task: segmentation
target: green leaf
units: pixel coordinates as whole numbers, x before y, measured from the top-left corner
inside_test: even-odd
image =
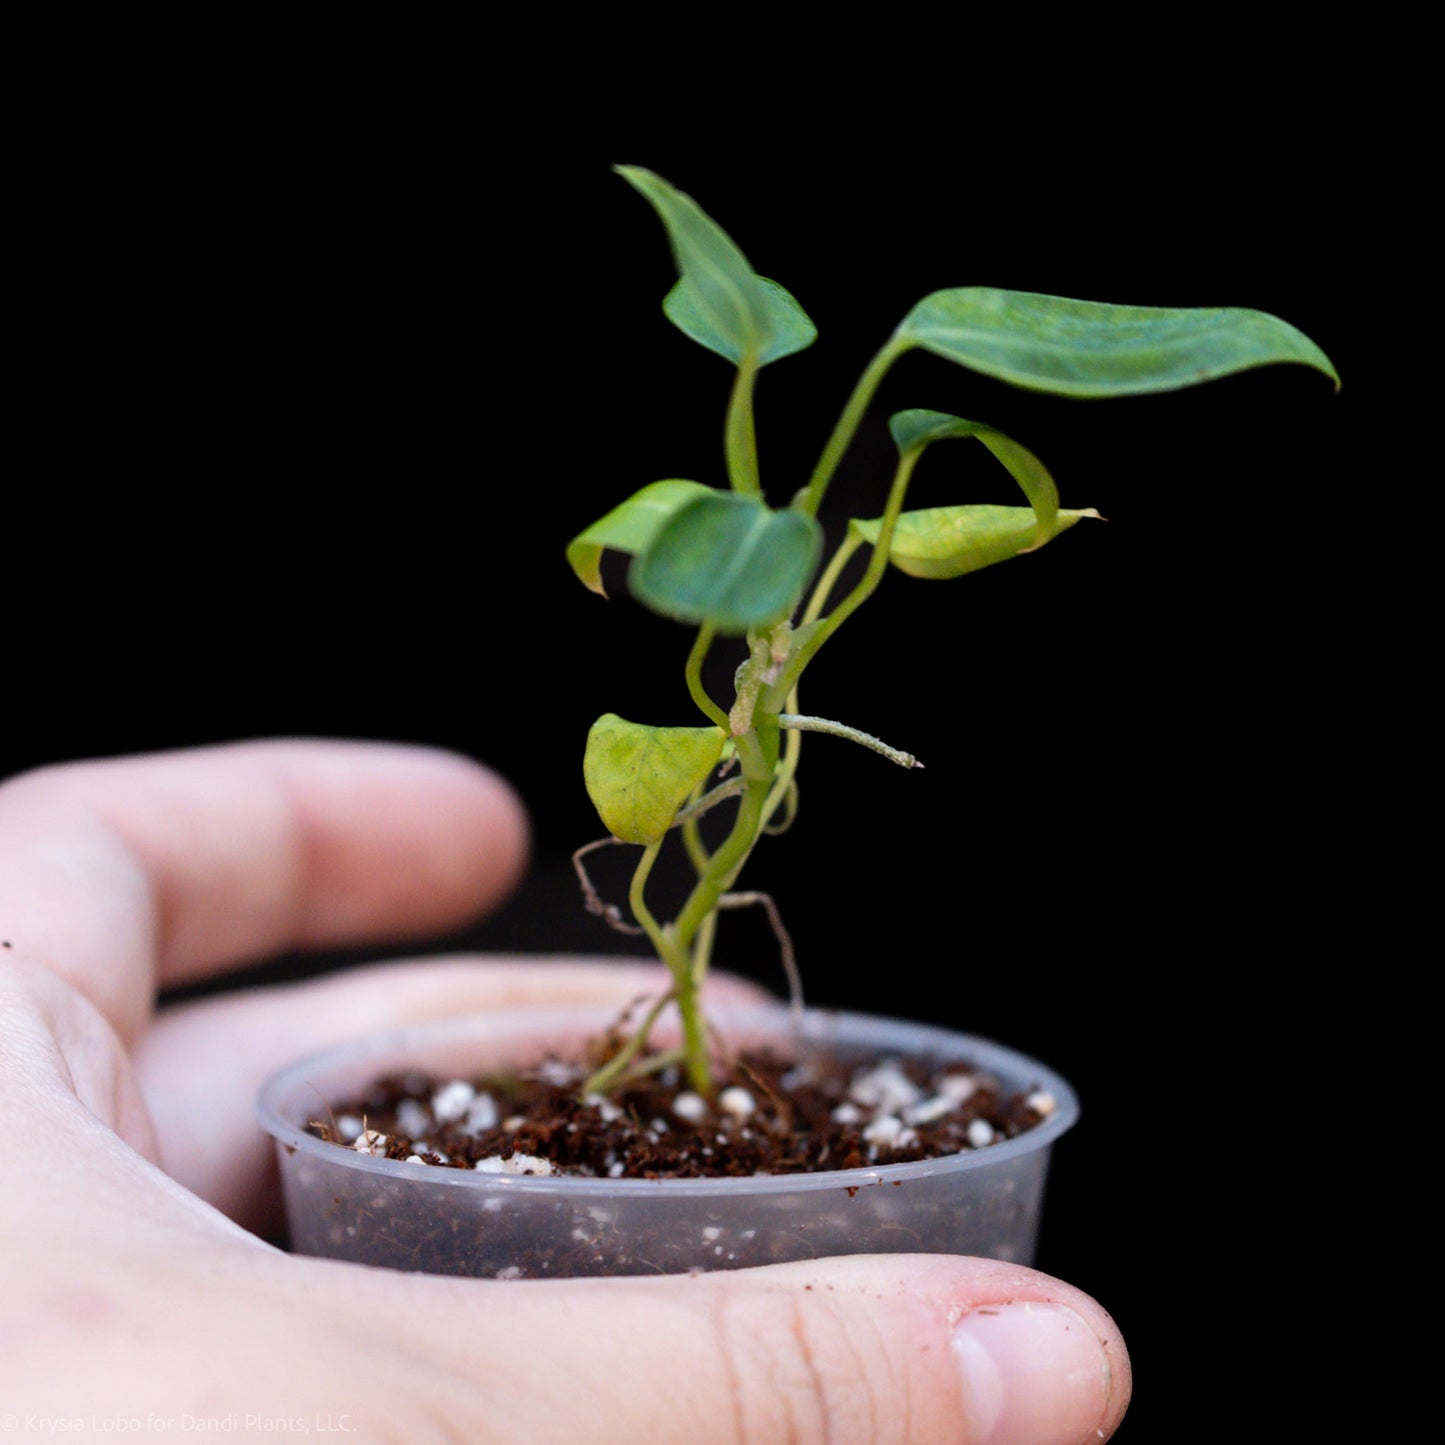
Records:
[[[644,551],[668,519],[684,505],[698,496],[710,494],[712,489],[700,483],[679,479],[669,479],[648,484],[583,531],[568,544],[566,556],[575,574],[589,589],[602,596],[607,596],[601,577],[600,558],[607,548],[631,554]]]
[[[889,561],[911,577],[948,580],[1035,549],[1036,517],[1030,508],[978,504],[919,510],[899,515],[889,550]],[[1058,511],[1054,536],[1084,518],[1099,518],[1096,509]],[[853,520],[849,528],[875,546],[881,533],[881,519]]]
[[[628,843],[649,845],[663,838],[686,799],[703,783],[719,759],[726,736],[718,727],[661,728],[629,722],[610,712],[599,718],[589,731],[583,765],[585,785],[603,823],[612,835]]]
[[[616,171],[650,202],[664,224],[681,280],[664,301],[664,313],[689,337],[735,363],[750,357],[758,366],[806,348],[816,336],[816,328],[789,293],[780,286],[755,274],[745,256],[727,234],[688,196],[651,171],[639,167],[619,166]]]
[[[823,537],[817,521],[794,510],[773,511],[752,495],[709,491],[685,503],[666,520],[645,550],[637,552],[628,575],[632,595],[652,610],[685,622],[712,625],[720,634],[741,634],[788,617],[815,570]]]
[[[763,342],[756,363],[760,366],[805,349],[817,338],[816,327],[789,292],[775,282],[763,277],[755,277],[763,289],[760,300],[765,310],[767,340]],[[696,286],[685,276],[677,282],[662,302],[665,315],[690,338],[735,364],[742,364],[744,353],[736,339],[715,329],[709,314],[697,298]]]
[[[998,459],[1022,489],[1031,506],[1036,522],[1036,536],[1032,546],[1043,546],[1056,533],[1059,508],[1057,487],[1048,471],[1033,453],[995,428],[939,412],[919,409],[900,412],[890,418],[889,427],[900,453],[919,452],[936,440],[975,437]]]
[[[1309,337],[1284,320],[1261,311],[1238,308],[1158,308],[1112,305],[981,286],[935,292],[916,305],[897,330],[897,339],[993,377],[1029,389],[1075,397],[1109,397],[1178,389],[1265,364],[1292,362],[1310,365],[1340,384],[1330,359]]]

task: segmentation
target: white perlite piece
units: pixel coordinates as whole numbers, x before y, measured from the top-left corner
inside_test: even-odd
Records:
[[[352,1146],[356,1152],[374,1156],[384,1156],[388,1136],[378,1131],[370,1129],[364,1129],[358,1136]]]
[[[476,1094],[474,1087],[468,1081],[457,1079],[445,1084],[434,1092],[431,1099],[431,1109],[437,1121],[444,1123],[454,1122],[468,1113]]]
[[[958,1105],[958,1101],[940,1093],[907,1108],[903,1112],[903,1118],[912,1124],[924,1124],[933,1122],[956,1109]]]
[[[675,1114],[688,1122],[699,1123],[706,1117],[707,1111],[706,1101],[697,1093],[689,1091],[679,1093],[674,1099],[672,1107]]]
[[[917,1103],[922,1096],[922,1090],[905,1074],[898,1060],[885,1060],[873,1068],[856,1073],[850,1084],[849,1095],[854,1101],[883,1113],[897,1113],[907,1106]]]
[[[476,1135],[496,1127],[500,1120],[499,1108],[493,1095],[487,1092],[478,1092],[468,1108],[462,1127],[464,1132],[470,1135]]]
[[[594,1094],[586,1094],[583,1099],[584,1104],[596,1110],[600,1118],[605,1122],[612,1122],[622,1117],[623,1109],[605,1096]]]
[[[518,1152],[508,1157],[493,1155],[478,1161],[474,1167],[479,1172],[513,1175],[551,1176],[554,1172],[550,1159]]]
[[[883,1151],[904,1149],[916,1142],[917,1136],[915,1131],[903,1125],[896,1116],[884,1115],[864,1130],[863,1136],[869,1147],[869,1159],[876,1162]]]
[[[898,1117],[890,1114],[884,1114],[873,1120],[863,1131],[863,1139],[872,1144],[893,1144],[904,1133],[904,1125]]]
[[[739,1086],[732,1086],[723,1090],[719,1097],[719,1107],[725,1112],[738,1119],[747,1118],[755,1112],[756,1104],[753,1095],[747,1090]]]
[[[968,1125],[967,1134],[970,1144],[976,1148],[982,1148],[994,1142],[995,1132],[990,1124],[982,1119],[974,1119]]]
[[[1052,1094],[1044,1090],[1036,1090],[1028,1095],[1025,1100],[1026,1105],[1032,1109],[1042,1117],[1048,1117],[1057,1109],[1057,1103]]]
[[[974,1076],[967,1074],[949,1074],[936,1079],[934,1085],[936,1093],[951,1100],[956,1104],[962,1104],[972,1097],[978,1090],[979,1082]]]

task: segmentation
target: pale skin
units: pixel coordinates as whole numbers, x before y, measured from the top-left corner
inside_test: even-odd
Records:
[[[967,1258],[877,1255],[700,1276],[581,1281],[493,1282],[422,1277],[294,1257],[266,1241],[278,1207],[270,1147],[252,1114],[257,1085],[274,1067],[315,1046],[398,1021],[523,1004],[629,1000],[658,980],[644,965],[515,959],[415,961],[246,991],[156,1012],[158,989],[291,951],[426,937],[461,925],[501,901],[526,866],[527,821],[512,789],[482,766],[440,752],[361,744],[272,742],[66,766],[0,784],[0,1095],[7,1131],[0,1157],[0,1439],[140,1421],[142,1438],[175,1438],[231,1416],[226,1439],[273,1440],[329,1428],[348,1441],[623,1442],[669,1438],[695,1445],[952,1442],[968,1445],[1082,1445],[1112,1436],[1131,1393],[1128,1354],[1111,1317],[1087,1294],[1029,1269]]]

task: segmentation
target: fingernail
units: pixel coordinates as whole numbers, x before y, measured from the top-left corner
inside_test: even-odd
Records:
[[[1098,1441],[1110,1392],[1110,1364],[1098,1337],[1080,1315],[1061,1305],[1031,1302],[1015,1302],[974,1309],[955,1326],[953,1344],[961,1368],[974,1429],[970,1445],[1084,1445]]]

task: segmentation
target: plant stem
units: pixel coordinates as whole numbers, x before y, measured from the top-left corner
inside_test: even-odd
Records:
[[[700,988],[708,970],[717,927],[718,915],[715,910],[705,918],[697,933],[692,952],[692,972],[696,985]]]
[[[712,856],[672,926],[675,940],[684,948],[688,946],[704,920],[714,909],[718,899],[729,887],[746,858],[760,831],[763,807],[772,785],[771,769],[761,780],[749,776],[731,832]]]
[[[629,904],[635,918],[652,943],[660,958],[675,975],[674,961],[668,946],[667,930],[657,923],[644,901],[645,884],[660,851],[661,840],[645,847],[629,888]]]
[[[645,885],[661,846],[660,840],[647,846],[633,878],[629,892],[629,903],[635,918],[645,931],[672,978],[673,986],[669,996],[675,999],[683,1025],[683,1052],[692,1086],[706,1097],[711,1091],[711,1071],[705,1029],[697,1002],[701,980],[693,967],[689,950],[690,936],[683,937],[677,924],[660,926],[645,904],[644,895]],[[632,1053],[642,1046],[656,1016],[655,1012],[649,1015],[634,1038]]]
[[[676,982],[677,1007],[682,1020],[687,1071],[694,1089],[706,1096],[712,1087],[706,1032],[697,1000],[706,975],[718,900],[728,891],[761,832],[765,805],[772,790],[775,750],[766,748],[754,730],[735,739],[744,775],[744,789],[731,831],[710,858],[673,923],[664,932],[665,951],[658,947]],[[698,946],[680,975],[676,960],[686,956],[696,938]]]
[[[701,678],[702,665],[715,637],[715,631],[712,624],[701,625],[686,663],[685,675],[687,687],[693,700],[709,719],[725,732],[729,730],[728,716],[709,696],[703,686]]]
[[[826,602],[848,562],[863,542],[862,537],[851,530],[840,543],[823,574],[816,585],[800,622],[800,628],[816,620],[821,614]]]
[[[736,796],[744,790],[746,780],[742,778],[735,778],[719,784],[704,794],[691,800],[679,811],[674,820],[674,824],[681,824],[685,828],[711,809],[730,797]]]
[[[652,1028],[662,1011],[675,995],[668,991],[653,1002],[631,1039],[604,1065],[593,1073],[585,1082],[582,1089],[583,1095],[594,1094],[605,1094],[618,1080],[643,1046]]]
[[[839,545],[823,574],[816,584],[794,635],[818,619],[847,563],[862,543],[862,537],[850,530]],[[764,810],[763,827],[768,828],[777,809],[792,792],[801,750],[801,732],[791,728],[786,732],[781,759],[776,774],[775,783]],[[796,713],[799,706],[797,679],[800,668],[792,674],[792,682],[784,706],[787,712]]]
[[[880,583],[888,564],[892,538],[911,476],[922,449],[912,449],[900,457],[883,517],[879,537],[863,576],[846,598],[811,630],[783,667],[777,679],[766,691],[763,703],[776,713],[785,709],[796,711],[796,701],[784,704],[802,672],[821,647],[872,594]],[[823,594],[821,583],[812,600],[821,609]],[[830,587],[835,579],[832,568],[824,580]]]
[[[755,355],[745,355],[739,364],[728,406],[725,431],[725,454],[730,486],[739,493],[761,496],[761,489],[753,410],[753,394],[758,365]]]
[[[861,376],[822,453],[809,483],[794,505],[807,515],[816,516],[828,486],[884,376],[895,360],[913,345],[894,336],[877,354]]]
[[[700,875],[706,868],[709,856],[702,838],[698,820],[701,814],[693,805],[689,805],[689,816],[682,819],[680,824],[684,848],[696,874]]]
[[[802,729],[791,728],[784,731],[784,740],[779,765],[775,771],[774,784],[764,807],[761,828],[779,833],[789,827],[797,810],[795,777],[800,759],[802,742]],[[778,808],[790,798],[792,803],[789,813],[782,824],[776,829],[771,828],[772,819]],[[795,683],[787,699],[787,710],[795,713],[798,706],[798,690]]]
[[[780,715],[785,704],[796,714],[796,680],[818,649],[877,587],[887,563],[892,533],[918,452],[909,452],[899,462],[877,546],[862,579],[838,607],[784,660],[756,646],[740,673],[733,712],[724,713],[701,686],[701,667],[714,637],[710,627],[701,628],[689,656],[686,673],[689,692],[702,712],[732,737],[743,776],[742,796],[730,833],[710,856],[695,833],[687,837],[688,852],[698,876],[674,922],[661,928],[646,908],[641,895],[659,844],[650,845],[633,879],[630,901],[635,915],[674,979],[672,995],[683,1025],[683,1057],[692,1087],[706,1096],[711,1091],[711,1070],[699,997],[707,971],[719,906],[772,815],[791,789],[800,749],[799,732],[788,731],[780,765]],[[860,378],[821,455],[807,487],[793,501],[794,508],[813,517],[887,370],[912,343],[894,337],[879,351]],[[753,407],[757,359],[746,355],[739,365],[728,407],[724,443],[730,484],[737,492],[761,496]],[[850,537],[843,543],[812,596],[805,620],[815,622],[859,541]],[[827,729],[864,742],[900,762],[907,757],[854,730],[828,724]],[[630,1045],[629,1059],[641,1048],[656,1016],[652,1012]],[[794,726],[815,726],[814,720],[792,718]]]

